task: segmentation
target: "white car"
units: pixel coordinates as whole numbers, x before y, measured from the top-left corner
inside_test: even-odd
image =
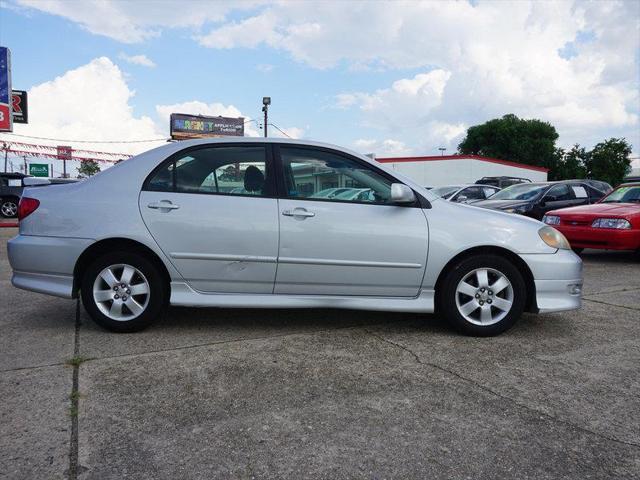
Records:
[[[81,297],[84,307],[98,324],[117,332],[141,330],[162,315],[168,305],[256,308],[339,308],[415,312],[439,312],[459,331],[473,335],[494,335],[509,329],[525,311],[550,312],[580,308],[583,264],[560,232],[535,220],[446,201],[407,178],[362,155],[328,144],[278,139],[223,138],[184,141],[168,144],[124,161],[80,183],[25,190],[19,208],[20,232],[7,244],[15,287],[67,298]],[[349,199],[314,197],[326,185],[355,185],[374,193]]]
[[[450,185],[437,187],[430,189],[431,192],[446,200],[459,203],[472,203],[476,201],[484,200],[501,190],[499,187],[489,185],[475,184],[469,184],[465,185]]]

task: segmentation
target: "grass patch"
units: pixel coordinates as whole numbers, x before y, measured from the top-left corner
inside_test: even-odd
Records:
[[[78,367],[83,363],[89,360],[90,359],[85,357],[79,356],[75,356],[70,359],[66,361],[66,364],[74,367]]]

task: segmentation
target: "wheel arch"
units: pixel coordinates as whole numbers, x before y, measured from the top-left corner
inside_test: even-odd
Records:
[[[439,298],[444,279],[449,271],[458,263],[463,260],[474,256],[491,254],[503,257],[511,261],[522,274],[525,283],[526,289],[525,311],[530,312],[538,312],[536,301],[535,288],[535,284],[532,272],[526,263],[522,258],[512,251],[502,247],[492,246],[478,246],[463,251],[454,256],[442,269],[437,279],[435,286],[435,307],[438,311],[440,299]]]
[[[93,260],[106,253],[117,251],[122,251],[140,254],[157,266],[164,280],[165,287],[169,292],[170,280],[170,275],[164,263],[154,251],[142,243],[138,241],[126,238],[110,238],[97,241],[86,248],[78,258],[75,265],[73,275],[73,298],[77,298],[84,273]]]

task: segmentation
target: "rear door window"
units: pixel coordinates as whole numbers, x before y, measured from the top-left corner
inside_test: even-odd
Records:
[[[274,176],[266,156],[266,148],[261,145],[256,146],[226,146],[202,148],[195,150],[190,150],[183,155],[179,155],[164,165],[148,179],[144,189],[154,191],[172,191],[180,193],[197,193],[254,196],[273,196],[275,192],[273,181]]]

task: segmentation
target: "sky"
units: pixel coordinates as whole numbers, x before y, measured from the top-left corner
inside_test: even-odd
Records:
[[[162,144],[168,136],[170,112],[246,117],[246,135],[262,135],[261,97],[272,96],[269,120],[289,136],[329,142],[377,156],[438,155],[440,146],[454,154],[468,127],[508,113],[550,122],[559,131],[559,146],[570,147],[576,142],[588,148],[609,137],[624,137],[633,145],[634,157],[640,154],[640,1],[545,1],[367,2],[144,0],[0,0],[0,44],[12,50],[12,88],[29,91],[29,125],[14,125],[14,134],[64,140],[73,147],[134,154]],[[12,137],[20,141],[54,145],[62,142]],[[284,135],[269,126],[269,135]]]

